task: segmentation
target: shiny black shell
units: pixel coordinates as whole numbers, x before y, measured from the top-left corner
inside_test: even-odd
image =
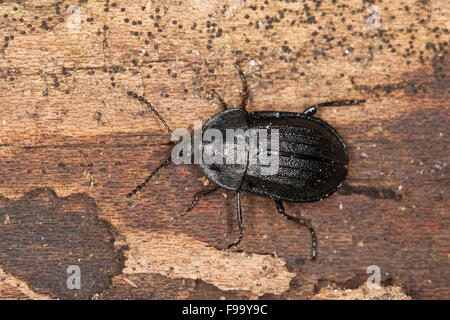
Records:
[[[206,176],[215,183],[222,187],[232,190],[244,190],[257,195],[287,202],[311,202],[325,198],[337,190],[342,184],[347,174],[348,154],[345,143],[336,131],[324,121],[315,117],[297,113],[265,111],[248,113],[241,109],[229,109],[211,117],[205,124],[203,130],[214,128],[225,132],[226,128],[256,129],[278,129],[279,135],[279,165],[277,173],[272,175],[263,175],[258,164],[252,164],[248,162],[244,164],[200,165]]]

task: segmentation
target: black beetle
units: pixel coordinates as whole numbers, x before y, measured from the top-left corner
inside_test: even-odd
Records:
[[[276,175],[261,175],[257,164],[200,164],[201,168],[208,179],[216,184],[215,188],[199,192],[194,195],[194,200],[188,208],[179,214],[183,215],[192,210],[200,198],[217,191],[220,187],[237,192],[237,215],[240,232],[239,237],[236,242],[230,244],[227,248],[237,246],[241,242],[243,234],[240,192],[244,190],[257,195],[273,199],[278,212],[284,217],[308,228],[312,238],[312,260],[317,259],[317,237],[309,219],[291,216],[285,213],[283,201],[298,203],[318,201],[327,197],[341,187],[347,174],[348,152],[344,141],[334,129],[324,121],[313,116],[319,108],[331,106],[344,106],[361,104],[366,100],[343,100],[321,103],[310,107],[302,113],[266,111],[248,113],[246,109],[249,93],[246,79],[239,65],[235,64],[243,84],[243,94],[240,108],[229,109],[225,102],[215,91],[211,89],[211,94],[217,98],[222,107],[223,111],[211,117],[203,126],[202,133],[207,129],[213,128],[222,131],[226,129],[252,129],[256,128],[273,129],[278,129],[279,135],[279,166]],[[172,162],[170,156],[146,178],[144,182],[126,195],[127,199],[143,188],[160,169]],[[146,104],[164,125],[171,135],[172,131],[157,110],[144,98],[132,92],[126,93]]]

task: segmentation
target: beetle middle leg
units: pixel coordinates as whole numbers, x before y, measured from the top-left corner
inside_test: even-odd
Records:
[[[353,99],[351,100],[342,100],[327,102],[321,103],[308,107],[309,108],[302,113],[309,116],[310,116],[314,115],[319,108],[323,107],[344,106],[356,105],[364,103],[367,100],[361,100]]]
[[[215,187],[215,188],[198,192],[194,195],[194,199],[193,201],[188,208],[180,212],[180,216],[182,216],[189,212],[195,207],[198,202],[200,198],[204,197],[218,190],[219,188],[220,187]]]
[[[240,196],[240,191],[237,191],[237,214],[239,229],[240,231],[239,236],[237,241],[228,245],[226,249],[231,249],[229,248],[235,247],[239,245],[243,237],[242,215]]]
[[[291,216],[285,213],[285,210],[282,201],[276,200],[274,199],[275,204],[278,212],[284,217],[289,220],[293,221],[299,224],[308,228],[310,232],[312,240],[312,253],[311,255],[313,261],[317,258],[317,237],[315,232],[309,220],[297,217]]]

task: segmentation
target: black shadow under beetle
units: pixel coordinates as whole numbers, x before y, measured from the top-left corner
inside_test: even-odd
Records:
[[[266,111],[248,113],[246,109],[249,93],[246,78],[238,63],[236,67],[243,84],[243,90],[240,108],[229,108],[220,96],[212,89],[211,94],[218,99],[223,110],[210,118],[203,126],[202,133],[207,129],[213,128],[222,131],[226,129],[251,129],[255,128],[278,129],[279,135],[279,165],[277,175],[261,175],[257,169],[258,164],[211,164],[200,164],[201,168],[208,179],[216,184],[215,188],[195,193],[193,202],[188,208],[179,214],[183,215],[192,210],[200,199],[216,191],[221,187],[230,190],[237,191],[237,216],[240,233],[236,242],[230,244],[227,248],[238,246],[243,238],[242,216],[240,194],[242,190],[264,197],[272,198],[279,213],[284,217],[308,228],[312,238],[312,252],[311,256],[314,261],[317,257],[317,237],[309,219],[291,216],[285,213],[283,202],[291,202],[298,203],[318,201],[327,197],[341,187],[347,174],[348,152],[344,141],[334,129],[324,121],[314,116],[317,110],[322,107],[346,106],[364,103],[366,100],[343,100],[321,103],[309,107],[302,113]],[[126,195],[127,199],[143,188],[160,169],[172,162],[170,156],[146,178],[144,182]],[[132,92],[126,94],[147,105],[163,124],[171,135],[172,131],[158,112],[146,99]]]

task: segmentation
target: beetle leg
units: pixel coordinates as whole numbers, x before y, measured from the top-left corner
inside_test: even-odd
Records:
[[[241,107],[245,111],[249,96],[249,89],[247,83],[246,78],[244,74],[241,69],[240,65],[237,63],[236,62],[236,67],[238,71],[240,77],[242,81],[243,87]]]
[[[240,192],[238,190],[237,195],[237,215],[239,227],[240,232],[239,237],[237,241],[227,246],[227,250],[231,248],[239,245],[243,237],[242,215],[240,196]]]
[[[214,89],[213,88],[210,92],[210,94],[217,98],[219,101],[223,109],[224,110],[228,109],[228,107],[222,98],[218,95]]]
[[[191,211],[196,205],[201,197],[204,197],[218,190],[219,188],[220,187],[216,187],[213,189],[205,190],[198,192],[194,195],[194,199],[193,201],[188,208],[180,212],[180,216],[182,216]]]
[[[125,196],[126,198],[130,198],[143,188],[152,178],[160,169],[172,163],[170,155],[169,158],[162,162],[157,168],[153,170],[150,174],[145,180],[144,182],[139,185]]]
[[[309,116],[310,116],[314,115],[318,109],[322,107],[335,106],[345,106],[356,105],[364,103],[367,100],[360,100],[355,99],[351,100],[342,100],[329,102],[321,103],[308,107],[309,108],[302,113]]]
[[[285,213],[285,210],[282,202],[278,200],[273,199],[275,203],[277,210],[281,215],[287,219],[295,222],[299,224],[308,228],[310,232],[312,240],[312,260],[315,260],[317,257],[317,239],[316,234],[309,220],[297,217],[291,216]]]

